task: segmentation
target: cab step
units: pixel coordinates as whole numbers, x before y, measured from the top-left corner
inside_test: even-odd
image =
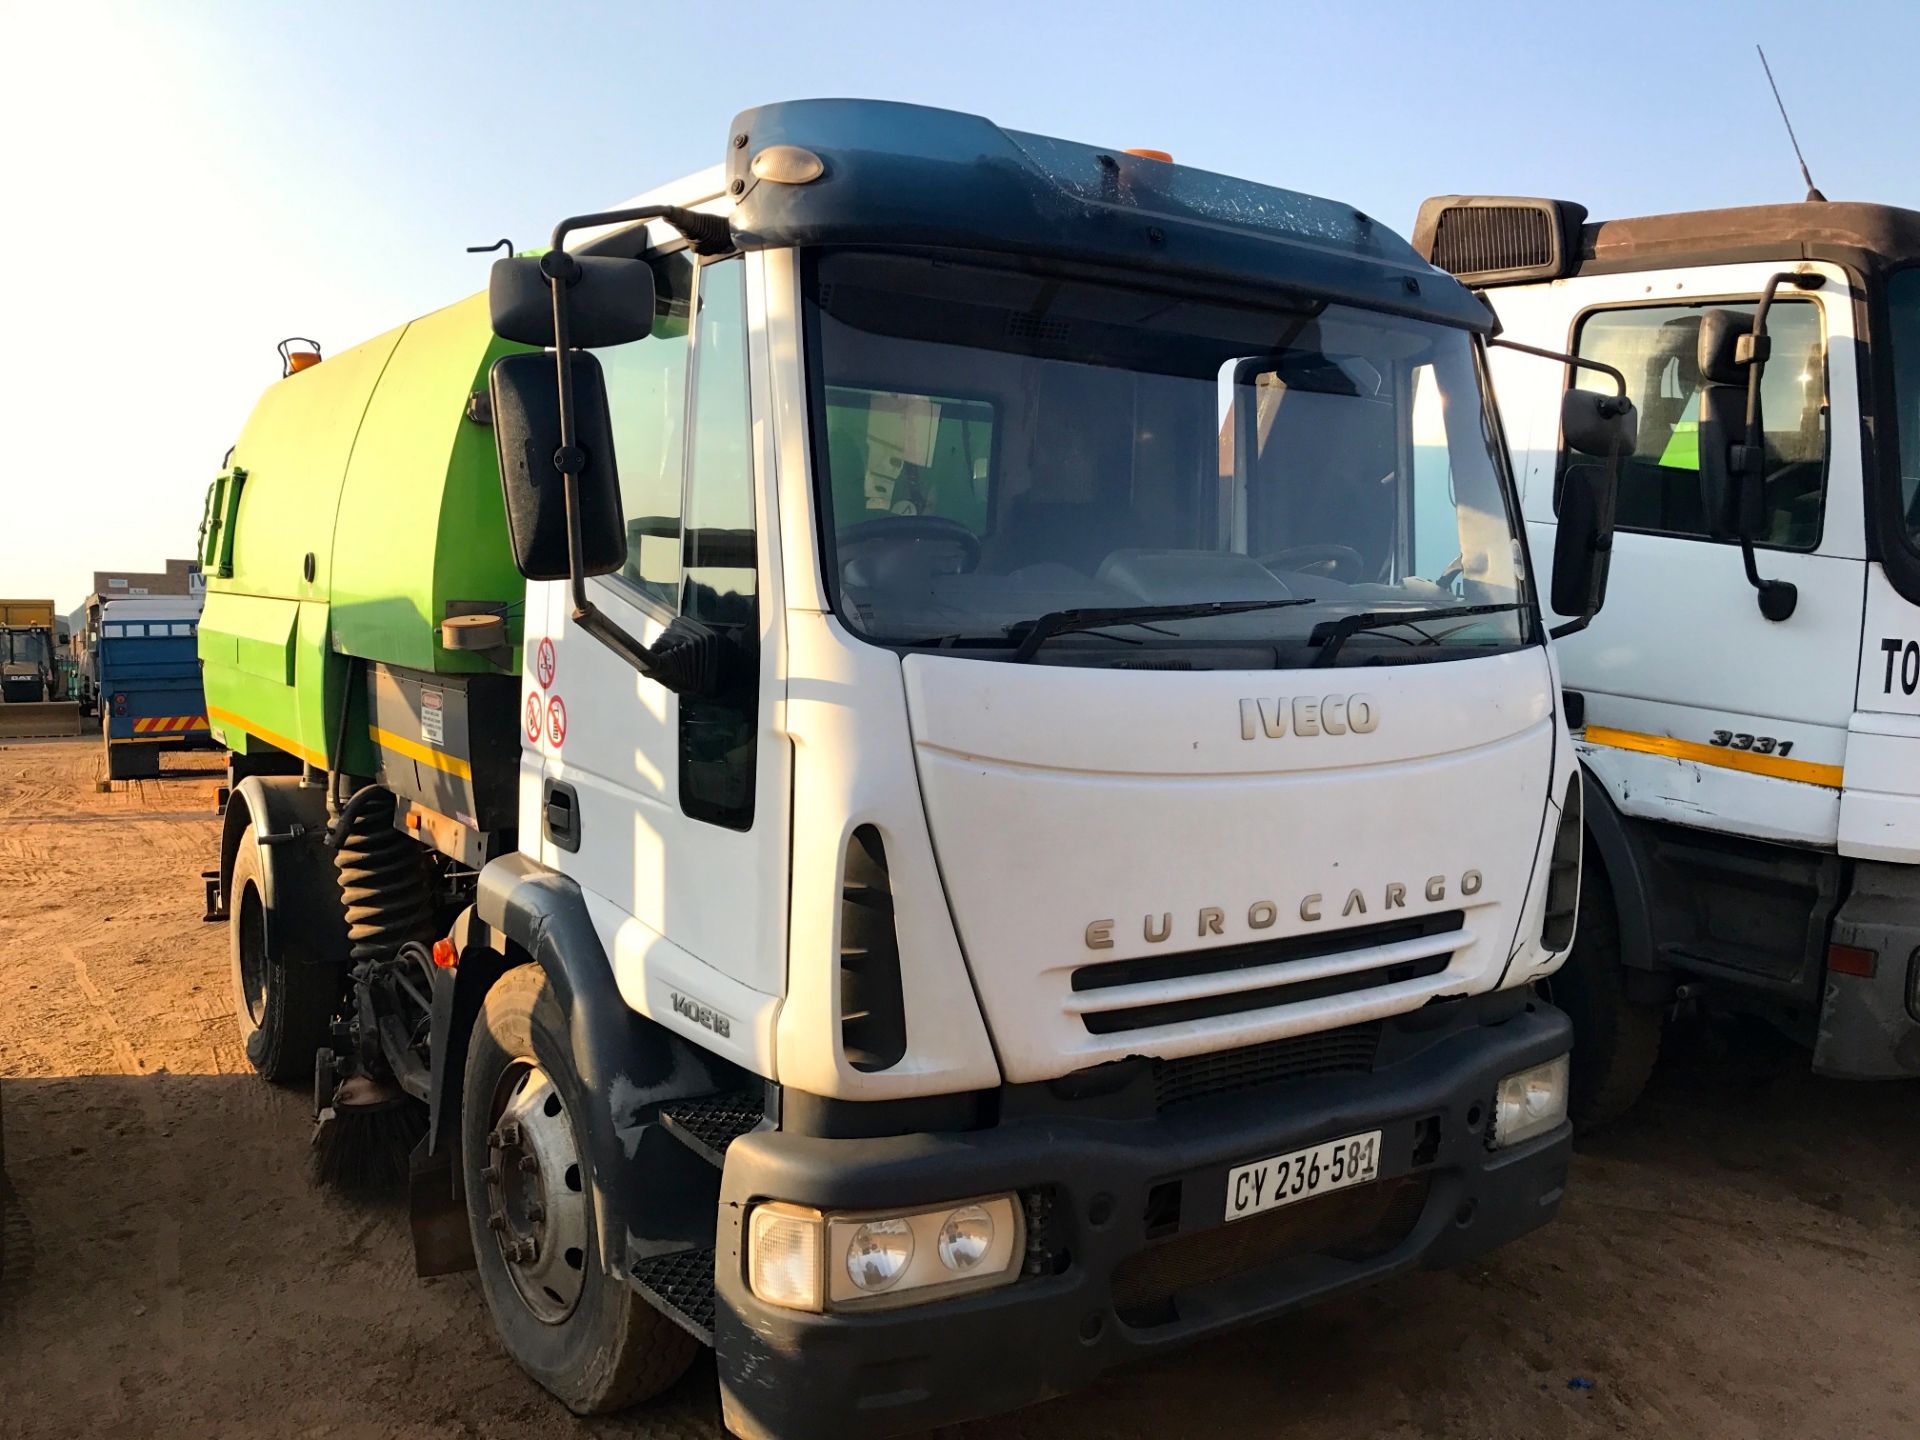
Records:
[[[712,1347],[715,1310],[714,1249],[704,1248],[685,1250],[633,1262],[630,1268],[631,1281],[648,1303],[708,1347]]]
[[[736,1093],[667,1102],[658,1118],[665,1129],[689,1148],[716,1167],[724,1165],[725,1151],[735,1138],[768,1126],[763,1096],[755,1092]]]

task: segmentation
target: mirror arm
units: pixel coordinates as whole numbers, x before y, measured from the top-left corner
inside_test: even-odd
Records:
[[[1767,620],[1778,622],[1788,619],[1797,609],[1797,587],[1790,582],[1762,578],[1758,573],[1752,536],[1745,522],[1745,486],[1764,483],[1765,445],[1759,407],[1764,368],[1770,356],[1765,321],[1782,284],[1807,291],[1822,287],[1825,276],[1781,271],[1768,279],[1755,310],[1752,328],[1738,358],[1747,368],[1747,389],[1743,443],[1734,459],[1741,478],[1742,512],[1738,529],[1745,576],[1756,592],[1759,608]]]
[[[1579,632],[1587,628],[1594,617],[1592,614],[1586,614],[1550,628],[1548,632],[1550,638],[1557,640]]]
[[[685,237],[697,255],[706,256],[727,254],[736,249],[726,217],[687,210],[681,207],[656,205],[624,208],[569,217],[559,222],[552,233],[550,253],[565,254],[564,246],[567,236],[575,230],[602,226],[623,225],[654,219],[664,220]]]
[[[1500,337],[1492,337],[1487,340],[1487,345],[1510,349],[1539,358],[1560,362],[1570,367],[1589,369],[1605,374],[1613,380],[1617,397],[1624,398],[1627,392],[1624,374],[1615,367],[1584,357],[1525,344]]]

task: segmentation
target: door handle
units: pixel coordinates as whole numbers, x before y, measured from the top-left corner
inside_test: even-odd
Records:
[[[547,780],[544,788],[543,825],[546,838],[557,847],[570,852],[577,852],[580,845],[580,820],[578,798],[575,788],[567,783]]]

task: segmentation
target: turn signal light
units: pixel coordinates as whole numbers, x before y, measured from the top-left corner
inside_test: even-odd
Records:
[[[442,938],[434,942],[431,952],[432,960],[437,967],[444,969],[456,968],[458,958],[456,949],[450,939]]]

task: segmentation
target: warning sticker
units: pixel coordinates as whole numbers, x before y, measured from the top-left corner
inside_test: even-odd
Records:
[[[567,729],[566,711],[563,700],[557,695],[549,700],[546,717],[548,738],[555,747],[563,745]]]
[[[535,670],[537,683],[543,689],[550,688],[553,684],[557,668],[557,658],[555,648],[550,637],[542,637],[536,651]]]
[[[538,744],[542,732],[543,708],[539,693],[530,693],[527,698],[525,709],[525,732],[527,740],[531,743]]]
[[[423,739],[431,746],[444,749],[445,739],[444,707],[442,692],[431,689],[422,689],[421,694],[420,727]]]

